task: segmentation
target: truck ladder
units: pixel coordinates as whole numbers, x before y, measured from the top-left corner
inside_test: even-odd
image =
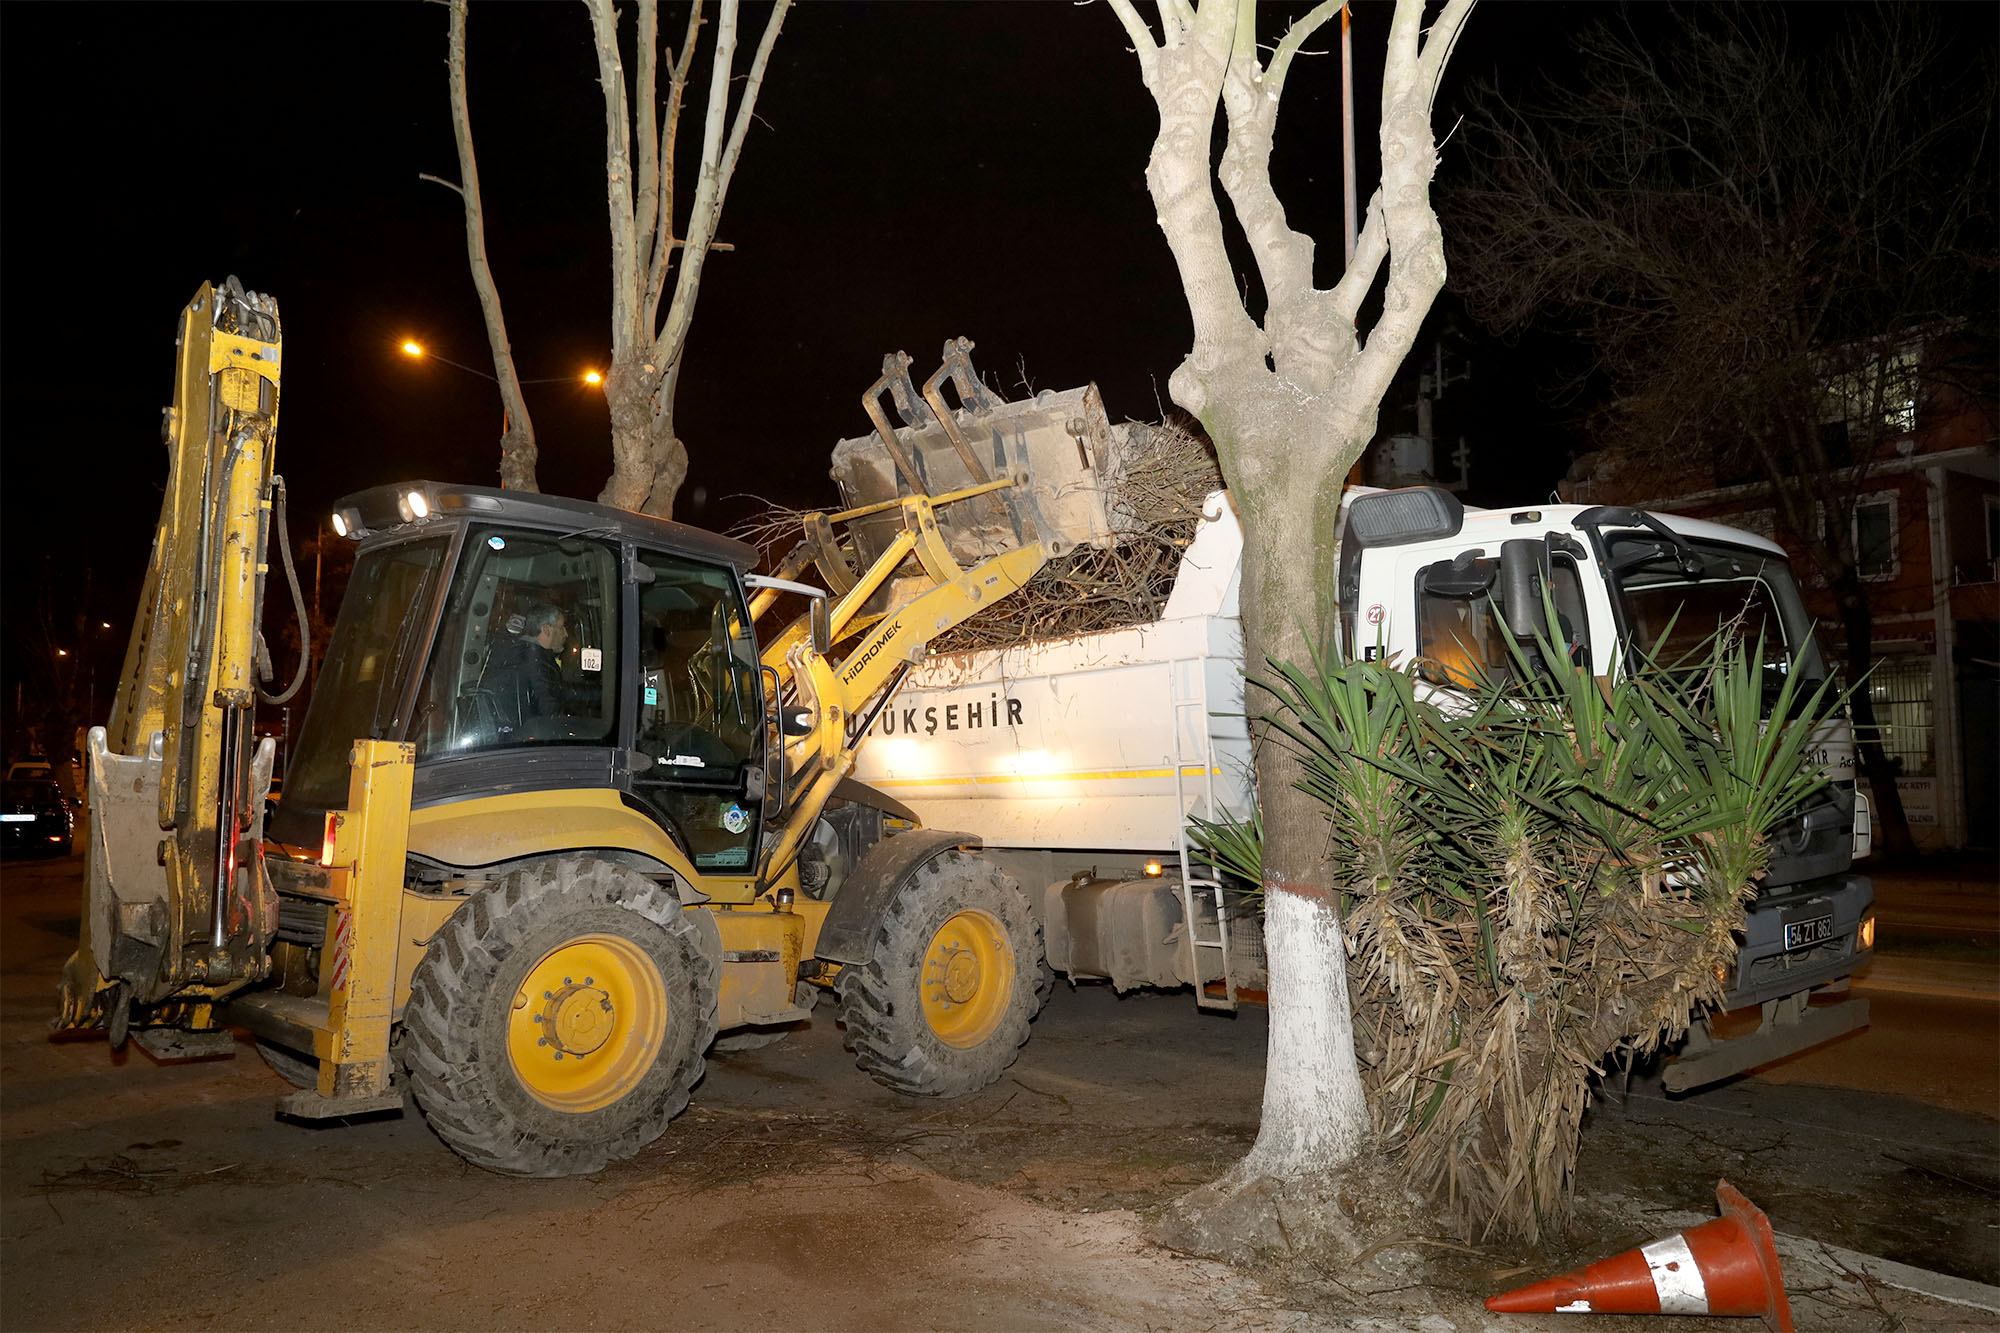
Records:
[[[1172,662],[1174,752],[1169,758],[1174,776],[1177,809],[1182,813],[1176,837],[1180,876],[1179,887],[1196,1000],[1200,1008],[1234,1012],[1239,1006],[1225,906],[1224,886],[1219,879],[1193,876],[1186,825],[1189,812],[1184,787],[1184,770],[1187,759],[1182,742],[1182,710],[1198,709],[1194,734],[1202,739],[1198,747],[1203,783],[1204,818],[1213,819],[1216,814],[1213,747],[1208,743],[1205,688],[1192,698],[1182,698],[1181,668],[1191,666],[1199,673],[1202,664],[1197,660]],[[1219,950],[1223,988],[1222,996],[1209,996],[1200,962],[1202,949]],[[1200,933],[1196,908],[1198,889],[1213,903],[1215,926],[1214,935],[1205,937]]]

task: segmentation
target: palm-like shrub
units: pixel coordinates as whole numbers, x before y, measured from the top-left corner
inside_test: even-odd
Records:
[[[1296,745],[1306,765],[1305,787],[1324,804],[1343,905],[1360,1052],[1377,1132],[1407,1178],[1471,1236],[1531,1239],[1568,1216],[1580,1125],[1592,1074],[1620,1047],[1640,1056],[1681,1037],[1699,1006],[1719,1000],[1745,910],[1766,863],[1765,834],[1822,781],[1805,759],[1827,692],[1786,674],[1769,701],[1762,646],[1719,637],[1700,661],[1642,667],[1606,683],[1542,643],[1546,670],[1482,677],[1467,689],[1436,690],[1415,673],[1375,662],[1272,663],[1268,742]],[[1256,826],[1198,825],[1193,834],[1216,862],[1258,883]]]

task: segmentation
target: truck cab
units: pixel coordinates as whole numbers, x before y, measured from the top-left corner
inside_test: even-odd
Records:
[[[1602,677],[1632,669],[1644,655],[1663,667],[1699,653],[1720,628],[1763,648],[1767,709],[1787,675],[1797,672],[1811,689],[1829,673],[1784,550],[1766,538],[1719,524],[1619,507],[1558,505],[1491,510],[1463,508],[1441,489],[1416,488],[1351,497],[1341,557],[1343,631],[1352,653],[1407,663],[1440,690],[1469,684],[1476,673],[1507,675],[1518,669],[1501,613],[1508,563],[1528,569],[1556,608],[1567,649]],[[1842,713],[1822,719],[1813,755],[1829,780],[1773,834],[1768,869],[1747,915],[1741,948],[1718,1016],[1759,1009],[1755,1033],[1719,1043],[1713,1018],[1699,1020],[1687,1045],[1663,1072],[1669,1091],[1689,1090],[1866,1026],[1867,1001],[1845,996],[1851,974],[1872,956],[1873,884],[1851,867],[1870,850],[1868,798],[1859,790],[1852,725]]]

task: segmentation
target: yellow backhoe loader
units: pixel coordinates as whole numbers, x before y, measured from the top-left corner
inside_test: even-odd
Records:
[[[719,1031],[750,1040],[800,1021],[830,991],[862,1069],[904,1093],[949,1095],[984,1087],[1011,1062],[1048,990],[1039,924],[1024,893],[962,833],[920,828],[908,809],[848,776],[876,715],[932,640],[1018,588],[1053,554],[1112,536],[1090,445],[1107,435],[1095,391],[1006,403],[979,386],[961,339],[920,392],[898,353],[866,395],[894,498],[803,519],[801,541],[773,576],[757,576],[752,546],[672,522],[552,496],[422,481],[364,491],[337,502],[333,528],[360,549],[269,830],[263,826],[272,749],[250,742],[268,520],[283,491],[271,468],[281,359],[276,305],[231,282],[201,290],[183,313],[167,494],[144,598],[110,723],[90,731],[91,855],[79,950],[64,970],[60,1027],[105,1026],[165,1059],[228,1052],[243,1029],[297,1087],[281,1112],[315,1120],[417,1104],[447,1145],[480,1167],[533,1177],[591,1172],[650,1143],[685,1105]],[[887,392],[905,424],[892,428],[880,403]],[[807,607],[780,628],[780,606]]]

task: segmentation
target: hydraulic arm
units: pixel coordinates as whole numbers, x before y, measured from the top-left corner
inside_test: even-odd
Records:
[[[121,1042],[132,1005],[161,1006],[193,1028],[207,1027],[211,1002],[266,974],[277,905],[261,870],[261,811],[270,776],[271,745],[253,743],[259,621],[273,486],[272,465],[280,379],[280,325],[276,303],[231,280],[219,287],[204,283],[180,315],[174,401],[164,420],[169,470],[153,551],[109,723],[88,732],[90,798],[89,877],[78,950],[63,970],[60,1027],[109,1025]]]

